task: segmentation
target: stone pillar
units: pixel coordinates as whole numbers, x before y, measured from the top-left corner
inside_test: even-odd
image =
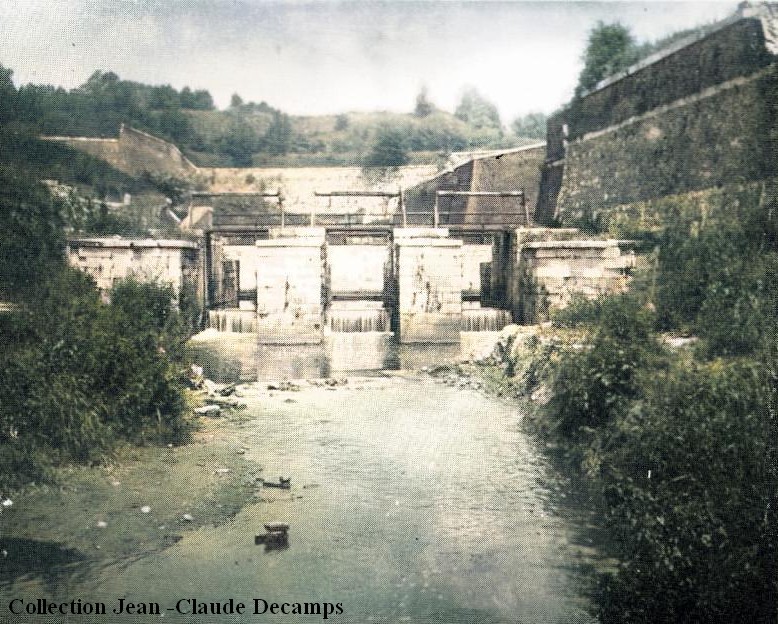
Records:
[[[270,230],[270,239],[257,241],[257,330],[260,344],[320,344],[323,339],[323,295],[325,272],[325,230],[321,228],[292,228]]]
[[[448,230],[444,228],[398,228],[394,230],[398,290],[399,339],[401,343],[459,343],[462,315],[462,241],[448,238]]]

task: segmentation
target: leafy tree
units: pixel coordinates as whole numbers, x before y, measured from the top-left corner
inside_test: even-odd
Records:
[[[169,85],[162,85],[164,86],[152,87],[151,96],[149,104],[150,108],[154,110],[175,110],[180,108],[181,102],[180,97],[176,90]]]
[[[118,75],[113,72],[103,72],[99,70],[96,70],[79,89],[82,92],[93,95],[99,95],[108,90],[119,81]]]
[[[502,126],[499,114],[496,105],[486,99],[474,88],[469,88],[465,90],[455,111],[455,116],[465,122],[472,127],[476,129],[488,129],[498,131],[501,136],[502,132]]]
[[[465,149],[468,144],[468,137],[467,126],[459,120],[441,112],[435,112],[418,120],[407,128],[406,132],[410,149],[415,151],[434,150],[448,152]]]
[[[0,124],[8,123],[15,116],[16,110],[15,102],[16,104],[17,93],[12,80],[13,71],[0,64]]]
[[[244,167],[251,166],[253,154],[258,151],[259,145],[259,138],[253,127],[248,124],[244,119],[236,118],[232,123],[226,134],[222,137],[219,148],[222,153],[230,157],[232,164],[237,167]]]
[[[636,42],[629,29],[620,23],[606,24],[600,21],[590,32],[586,49],[583,56],[584,67],[580,74],[576,94],[594,88],[598,82],[609,76],[625,69],[637,61],[639,52]]]
[[[207,90],[195,90],[192,95],[192,104],[190,108],[197,110],[212,110],[215,108],[212,96]]]
[[[335,131],[342,131],[346,130],[349,126],[349,119],[348,115],[344,114],[340,114],[336,116],[335,123]]]
[[[429,99],[426,86],[423,86],[416,98],[414,113],[417,117],[426,117],[434,112],[435,108]]]
[[[28,180],[28,174],[20,170],[0,168],[0,221],[4,224],[0,231],[0,299],[15,298],[34,287],[36,280],[62,264],[64,245],[61,216],[57,205],[43,186]]]
[[[240,95],[236,93],[231,95],[230,108],[239,108],[244,105],[244,101]]]
[[[545,139],[546,135],[546,128],[547,116],[541,112],[533,112],[517,118],[512,122],[511,127],[514,134],[518,137],[523,137],[537,139]]]
[[[407,164],[409,160],[406,143],[406,137],[402,132],[394,128],[384,127],[378,133],[371,149],[365,160],[365,167],[393,168]]]
[[[291,123],[288,115],[275,111],[272,121],[265,134],[261,143],[262,148],[268,153],[272,155],[281,155],[285,154],[289,151],[292,140],[292,132]]]

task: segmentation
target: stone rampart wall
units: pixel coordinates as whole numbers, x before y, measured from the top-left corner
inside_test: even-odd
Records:
[[[571,102],[566,115],[571,140],[622,122],[632,117],[690,96],[733,79],[749,75],[769,65],[774,59],[766,48],[762,22],[756,17],[735,21],[698,40],[599,89]]]
[[[121,126],[118,139],[101,139],[78,137],[43,137],[49,140],[60,142],[103,160],[118,170],[133,176],[138,176],[145,172],[175,176],[187,175],[196,171],[196,167],[185,157],[175,145],[153,136],[126,126]]]
[[[573,100],[568,107],[549,120],[546,160],[535,221],[605,229],[613,216],[620,220],[629,207],[671,196],[694,195],[704,191],[768,180],[778,176],[778,76],[777,49],[771,34],[778,13],[769,7],[745,10],[725,21],[707,35],[680,42],[621,74],[604,80],[595,90]]]
[[[732,184],[766,179],[778,175],[775,145],[776,100],[772,98],[778,91],[778,72],[772,67],[747,79],[737,79],[631,120],[570,142],[567,147],[563,178],[557,201],[557,216],[563,223],[578,224],[596,221],[616,206]]]

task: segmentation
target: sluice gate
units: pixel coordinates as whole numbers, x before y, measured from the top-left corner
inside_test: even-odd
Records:
[[[481,306],[484,275],[488,278],[492,248],[482,240],[464,242],[461,237],[451,237],[448,228],[388,228],[362,233],[331,232],[315,227],[269,228],[268,237],[248,245],[227,245],[222,248],[222,262],[229,270],[222,272],[236,282],[228,284],[236,303],[209,312],[209,326],[221,331],[256,332],[261,344],[320,344],[327,333],[394,333],[399,343],[458,343],[462,331],[496,331],[511,321],[508,311]],[[247,291],[256,296],[253,302],[237,295]]]

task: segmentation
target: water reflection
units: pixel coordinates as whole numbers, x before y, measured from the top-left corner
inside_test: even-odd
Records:
[[[268,379],[303,379],[332,377],[342,373],[366,373],[384,370],[418,370],[426,366],[477,358],[490,351],[497,338],[498,332],[462,332],[460,344],[399,344],[391,332],[346,332],[328,334],[321,345],[259,345],[255,334],[237,334],[221,333],[204,335],[193,340],[189,347],[191,356],[204,367],[206,376],[218,382],[245,382]]]
[[[262,383],[242,389],[247,406],[240,419],[220,419],[220,432],[245,453],[246,461],[261,463],[264,474],[291,477],[291,489],[263,490],[226,525],[200,527],[166,550],[131,562],[127,567],[95,570],[91,579],[61,578],[57,591],[109,601],[118,596],[170,605],[185,595],[207,602],[260,597],[279,602],[341,602],[345,613],[332,620],[346,624],[417,622],[421,624],[561,624],[590,622],[587,583],[578,572],[585,555],[575,514],[560,511],[559,489],[547,461],[519,426],[520,414],[516,406],[491,399],[471,390],[456,390],[419,374],[352,377],[345,384],[302,383],[272,390]],[[310,353],[293,347],[260,351],[256,339],[221,334],[216,341],[194,341],[203,362],[229,379],[256,377],[263,370],[259,361],[276,375],[282,368],[298,376],[317,357],[314,369],[332,374],[337,366],[365,366],[358,352],[352,359],[337,351],[366,351],[374,343],[375,366],[384,362],[382,353],[395,349],[397,366],[438,358],[445,352],[461,358],[463,346],[414,348],[382,345],[387,336],[368,336],[330,343]],[[279,522],[290,524],[289,544],[256,544],[255,535]],[[259,621],[236,616],[212,620],[168,613],[164,620],[184,624]],[[0,591],[0,603],[10,596],[38,597],[42,591],[30,584]],[[321,622],[321,617],[288,616],[284,623]],[[287,362],[295,359],[303,363],[296,369]],[[125,618],[127,624],[152,620]],[[79,624],[104,621],[79,618]],[[227,356],[217,359],[218,345]]]

